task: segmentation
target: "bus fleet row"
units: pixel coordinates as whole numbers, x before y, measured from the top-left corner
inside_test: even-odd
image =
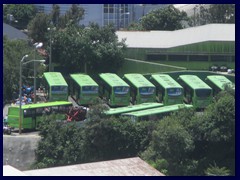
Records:
[[[20,106],[10,106],[8,110],[8,122],[10,126],[16,128],[20,127],[24,129],[36,129],[41,121],[43,114],[50,114],[55,113],[57,119],[64,121],[66,112],[72,107],[72,103],[68,101],[68,96],[71,95],[79,105],[89,105],[98,97],[106,99],[111,108],[104,113],[108,116],[123,116],[128,117],[134,121],[139,120],[154,120],[159,119],[175,111],[190,108],[200,109],[204,108],[211,103],[213,96],[226,87],[226,84],[234,89],[234,84],[224,76],[218,75],[207,76],[206,83],[196,76],[194,75],[180,75],[177,81],[168,75],[164,74],[153,74],[148,80],[142,74],[125,74],[123,78],[121,78],[115,74],[111,73],[104,73],[100,74],[97,83],[88,75],[84,74],[71,74],[68,83],[65,80],[60,72],[48,72],[44,74],[44,85],[46,89],[46,94],[48,102],[42,103],[23,105],[20,110]],[[133,105],[129,105],[131,101]]]
[[[148,80],[142,74],[125,74],[122,79],[117,75],[113,73],[105,73],[99,74],[99,79],[96,83],[89,75],[83,74],[71,74],[68,84],[59,72],[44,72],[44,77],[47,99],[49,101],[56,101],[67,100],[70,94],[79,105],[88,105],[92,103],[95,98],[100,97],[106,100],[109,106],[112,107],[128,106],[130,102],[135,105],[143,103],[156,102],[162,103],[164,105],[185,104],[192,104],[194,108],[199,109],[204,108],[211,103],[213,96],[225,88],[226,84],[234,88],[234,84],[224,76],[220,75],[211,75],[207,77],[205,82],[195,75],[180,75],[177,81],[167,74],[152,74]]]

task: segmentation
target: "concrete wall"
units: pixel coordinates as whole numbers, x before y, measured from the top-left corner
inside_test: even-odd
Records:
[[[11,135],[3,135],[3,165],[10,165],[20,170],[29,170],[35,159],[35,151],[39,142],[40,138],[41,137],[36,134],[30,135],[19,135],[14,133]]]

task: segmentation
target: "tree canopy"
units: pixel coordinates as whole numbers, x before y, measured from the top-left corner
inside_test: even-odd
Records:
[[[91,24],[88,28],[84,28],[73,26],[69,26],[62,31],[56,31],[53,37],[52,52],[52,56],[53,62],[57,63],[64,68],[65,72],[82,72],[86,71],[91,74],[91,73],[110,72],[115,72],[121,65],[124,59],[123,55],[123,51],[125,48],[124,42],[118,42],[117,36],[115,35],[115,31],[112,26],[100,27],[96,24]]]
[[[34,5],[28,4],[5,4],[3,7],[3,16],[4,22],[6,22],[10,23],[15,27],[19,29],[26,29],[28,24],[35,16],[37,12],[36,8]],[[8,16],[8,15],[12,14],[14,18],[12,22],[9,21]],[[17,22],[14,21],[18,20],[17,21]]]
[[[36,154],[37,160],[34,167],[49,167],[61,165],[91,162],[139,156],[161,172],[167,175],[226,175],[235,175],[235,97],[230,93],[224,90],[204,112],[199,112],[187,109],[176,112],[157,121],[144,121],[134,122],[129,119],[109,117],[103,114],[107,106],[103,106],[101,101],[90,107],[90,109],[87,120],[84,125],[79,127],[74,123],[65,124],[54,121],[54,117],[47,117],[43,122],[41,132],[42,139],[39,144]]]
[[[140,23],[142,26],[144,30],[174,30],[183,29],[184,27],[183,21],[187,21],[188,20],[186,12],[181,11],[176,8],[172,5],[168,6],[168,7],[156,10],[150,12],[146,15],[141,18]]]

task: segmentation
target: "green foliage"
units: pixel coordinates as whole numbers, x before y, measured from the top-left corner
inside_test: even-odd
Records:
[[[56,16],[52,16],[53,20],[53,25],[59,28],[63,29],[67,27],[72,25],[77,26],[79,25],[79,21],[83,19],[84,13],[84,9],[78,5],[76,4],[72,4],[71,8],[63,15],[59,16],[58,11],[60,11],[58,6],[53,6],[53,9],[52,13]]]
[[[40,134],[42,138],[38,145],[38,149],[36,151],[36,162],[33,166],[33,168],[43,168],[55,166],[73,164],[78,162],[83,159],[82,143],[83,136],[81,132],[75,123],[70,123],[58,122],[55,120],[53,120],[57,118],[54,115],[50,116],[45,116],[45,120],[41,122],[40,127],[41,130]]]
[[[7,21],[7,16],[8,14],[12,14],[14,18],[14,20],[16,20],[19,22],[15,23],[13,22],[10,24],[19,29],[26,29],[29,22],[33,19],[37,12],[35,6],[30,4],[5,4],[3,7],[3,16],[4,22],[6,22],[10,23],[8,19]]]
[[[144,30],[141,24],[139,23],[131,23],[127,28],[128,31],[143,31]]]
[[[100,104],[102,102],[96,102],[96,104],[92,106],[88,116],[91,118],[86,121],[83,127],[79,127],[74,123],[55,122],[56,117],[52,116],[46,117],[45,118],[40,125],[41,130],[40,134],[42,138],[36,151],[36,162],[33,166],[33,168],[40,168],[88,162],[106,160],[124,158],[136,156],[147,147],[150,141],[152,131],[155,125],[155,122],[144,122],[134,123],[127,119],[116,119],[103,116],[103,111],[105,111],[106,107]]]
[[[53,4],[52,8],[51,17],[53,25],[53,26],[58,27],[59,20],[60,16],[60,6],[56,4]]]
[[[42,139],[36,152],[37,158],[36,167],[46,167],[69,164],[91,162],[131,157],[140,155],[145,160],[154,167],[166,175],[235,175],[235,99],[233,95],[226,90],[203,112],[196,112],[193,110],[182,110],[164,118],[159,121],[147,121],[133,122],[128,119],[122,118],[107,117],[103,112],[107,110],[107,107],[102,105],[103,101],[97,100],[88,113],[88,119],[82,127],[78,127],[74,124],[55,123],[55,116],[43,121],[41,133]],[[217,165],[209,165],[215,161]]]
[[[210,23],[235,23],[235,4],[211,4],[209,9],[210,17]]]
[[[29,34],[30,37],[36,42],[43,42],[45,44],[47,41],[47,29],[50,25],[50,16],[46,14],[42,13],[38,13],[30,22],[28,26]]]
[[[209,176],[229,176],[230,174],[230,170],[225,167],[223,167],[221,168],[216,165],[216,163],[213,164],[215,165],[210,165],[209,169],[208,167],[207,170],[205,172],[206,175]]]
[[[190,18],[189,25],[192,26],[196,26],[208,24],[213,23],[235,23],[235,4],[212,4],[208,5],[204,4],[199,4],[194,7],[195,11],[195,15],[191,16]]]
[[[104,27],[100,28],[97,24],[91,24],[89,28],[84,29],[79,27],[73,26],[69,26],[63,31],[59,31],[54,34],[52,48],[52,56],[53,62],[57,63],[67,72],[85,72],[85,65],[88,74],[94,74],[102,72],[116,72],[117,69],[121,67],[124,58],[123,55],[123,49],[125,49],[125,45],[124,42],[118,42],[117,35],[116,37],[114,29],[112,26]]]
[[[14,92],[18,95],[19,87],[19,78],[20,62],[23,56],[29,52],[30,50],[26,41],[18,40],[14,40],[10,41],[5,35],[3,38],[3,84],[4,82],[3,91],[3,101],[5,102],[11,100],[12,100]],[[23,78],[25,74],[26,76],[26,72],[23,71]]]
[[[174,30],[183,29],[184,27],[182,21],[188,21],[187,15],[186,12],[182,12],[177,9],[172,5],[168,6],[168,7],[152,11],[145,16],[143,16],[141,20],[141,24],[144,30]]]

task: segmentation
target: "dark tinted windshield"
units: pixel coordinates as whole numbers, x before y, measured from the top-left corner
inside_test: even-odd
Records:
[[[53,93],[56,92],[62,92],[66,93],[67,91],[67,86],[53,86],[52,85],[51,90]]]
[[[127,94],[129,91],[129,87],[125,87],[119,86],[121,87],[114,87],[114,93],[117,94]]]
[[[89,94],[97,94],[98,92],[98,87],[96,86],[86,86],[82,87],[82,93]]]
[[[167,89],[167,94],[170,96],[178,96],[182,95],[182,89],[180,88],[169,88],[171,89]]]
[[[153,87],[141,87],[143,88],[139,88],[139,91],[141,95],[151,95],[155,92],[155,88]]]
[[[211,94],[211,90],[209,89],[197,89],[196,92],[196,96],[198,97],[202,97],[200,98],[205,97],[209,97]]]

